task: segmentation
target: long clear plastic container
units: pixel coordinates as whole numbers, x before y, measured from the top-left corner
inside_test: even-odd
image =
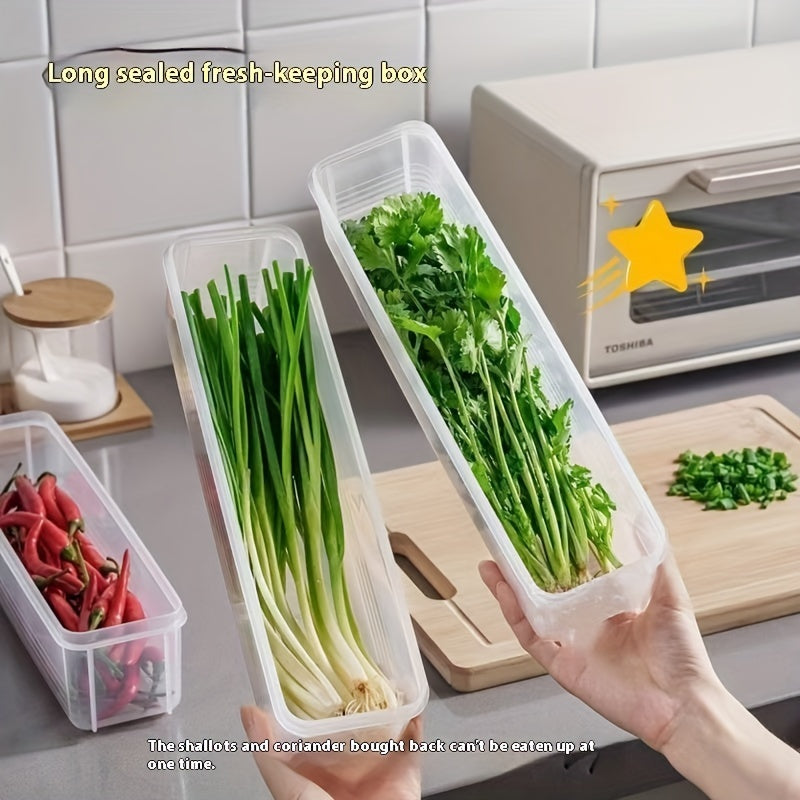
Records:
[[[474,518],[488,548],[520,600],[527,618],[541,637],[563,641],[594,632],[601,621],[620,612],[642,610],[649,601],[655,571],[667,550],[664,527],[595,403],[520,272],[436,131],[425,123],[414,121],[401,124],[370,140],[322,160],[310,171],[309,186],[320,212],[325,239],[378,344],[428,438]],[[615,501],[613,549],[624,566],[563,593],[546,593],[533,582],[414,367],[345,235],[340,224],[345,220],[361,218],[389,195],[430,191],[441,199],[446,219],[475,226],[487,244],[487,253],[507,278],[506,292],[522,315],[521,330],[529,336],[528,360],[541,368],[543,389],[553,405],[572,397],[572,460],[589,468]]]
[[[345,524],[345,575],[354,613],[367,649],[401,696],[401,706],[392,710],[373,711],[318,720],[302,720],[287,708],[267,638],[234,504],[227,482],[181,296],[214,280],[224,287],[223,265],[229,265],[232,277],[246,272],[252,299],[261,306],[266,299],[260,272],[277,261],[283,271],[294,270],[295,259],[308,260],[300,238],[292,229],[277,225],[179,239],[164,254],[169,303],[169,339],[182,402],[195,450],[201,482],[229,595],[238,625],[256,703],[271,710],[280,729],[275,736],[344,741],[349,737],[380,740],[398,737],[411,719],[422,711],[428,700],[428,687],[385,527],[332,342],[315,286],[310,293],[310,325],[318,391],[334,452]]]
[[[4,534],[0,533],[0,604],[71,722],[80,729],[96,731],[110,725],[172,711],[181,698],[181,628],[187,618],[180,599],[136,533],[82,457],[50,415],[31,411],[0,417],[0,476],[10,476],[21,462],[20,471],[33,479],[47,470],[57,476],[58,483],[74,498],[83,515],[86,534],[101,553],[121,561],[125,549],[130,551],[130,590],[138,596],[147,619],[87,632],[70,632],[61,625]],[[108,675],[109,659],[119,662],[118,655],[133,644],[147,658],[163,655],[163,666],[144,662],[138,673],[139,693],[133,702],[111,715],[113,695],[106,696],[104,675]]]

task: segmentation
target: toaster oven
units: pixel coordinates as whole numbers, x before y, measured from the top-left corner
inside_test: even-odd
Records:
[[[589,387],[598,387],[800,349],[800,111],[795,82],[800,70],[800,41],[792,43],[484,84],[473,91],[469,180]]]

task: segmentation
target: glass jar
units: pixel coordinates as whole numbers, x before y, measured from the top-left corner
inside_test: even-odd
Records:
[[[11,367],[16,405],[19,410],[39,410],[49,413],[60,423],[80,422],[103,416],[113,410],[119,401],[114,360],[112,322],[113,292],[99,282],[77,278],[54,278],[25,284],[25,295],[10,295],[3,299],[3,309],[10,323],[9,338],[11,354]]]

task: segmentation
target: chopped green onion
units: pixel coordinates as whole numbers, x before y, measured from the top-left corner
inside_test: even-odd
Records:
[[[796,490],[797,475],[793,474],[785,454],[765,447],[745,448],[740,451],[732,450],[720,455],[710,452],[702,456],[686,451],[680,454],[676,460],[679,465],[667,494],[686,497],[705,504],[705,510],[734,510],[740,505],[756,503],[763,509],[774,500],[784,500],[787,493]]]

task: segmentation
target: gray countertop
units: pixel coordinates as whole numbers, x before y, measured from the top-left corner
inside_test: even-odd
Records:
[[[165,368],[131,375],[128,379],[156,414],[153,429],[79,443],[80,451],[107,486],[176,589],[189,615],[183,631],[183,697],[174,714],[111,728],[92,735],[72,728],[1,612],[0,619],[0,799],[35,800],[112,797],[202,800],[230,796],[253,798],[269,796],[250,757],[239,753],[211,753],[214,771],[148,771],[148,739],[242,741],[245,737],[237,715],[239,706],[251,701],[251,692],[208,521],[172,370]],[[631,738],[570,696],[547,676],[470,694],[455,694],[427,664],[432,697],[425,715],[425,739],[591,741],[600,749]],[[608,420],[612,423],[752,394],[770,394],[796,413],[800,413],[800,353],[597,391],[595,395]],[[378,471],[430,460],[432,452],[368,334],[338,336],[337,345],[371,468]],[[800,614],[706,637],[715,668],[733,693],[750,708],[800,696]],[[428,755],[422,763],[425,792],[439,792],[501,774],[532,760],[531,754],[488,753]],[[564,797],[601,795],[576,790]],[[620,794],[643,788],[632,781]]]

